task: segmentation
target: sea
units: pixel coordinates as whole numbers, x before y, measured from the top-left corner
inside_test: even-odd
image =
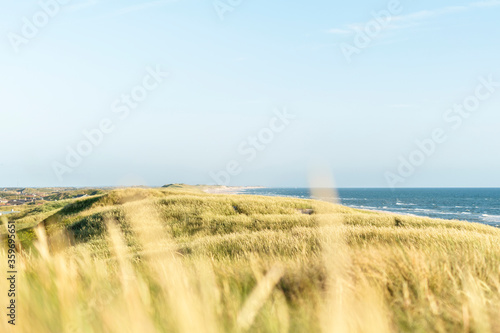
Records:
[[[354,208],[390,212],[409,215],[454,220],[460,220],[472,222],[477,222],[493,226],[500,227],[500,188],[410,188],[406,189],[356,188],[342,188],[337,190],[341,204]],[[309,188],[247,188],[240,190],[241,194],[288,197],[314,199],[322,199],[313,196]]]

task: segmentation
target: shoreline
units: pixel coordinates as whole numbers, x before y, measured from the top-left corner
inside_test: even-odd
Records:
[[[211,194],[243,195],[258,195],[256,194],[245,194],[241,191],[248,189],[259,189],[267,187],[238,186],[232,187],[226,186],[221,186],[217,187],[209,188],[202,190],[205,192]],[[439,218],[423,215],[419,215],[406,212],[400,212],[384,210],[366,208],[354,207],[343,203],[339,203],[339,205],[358,210],[382,214],[386,214],[395,215],[415,217],[424,218],[435,219],[439,219]],[[288,198],[301,199],[322,201],[321,199],[309,198],[303,198],[292,196],[266,195],[260,195],[263,196],[281,198]],[[498,225],[488,223],[457,219],[448,219],[444,218],[443,220],[464,222],[473,223],[479,223],[492,226],[498,228]]]
[[[251,186],[221,186],[217,187],[207,188],[202,191],[209,194],[216,194],[239,195],[244,195],[243,190],[250,189],[262,189],[267,187]],[[391,214],[398,215],[404,215],[418,217],[426,217],[424,216],[420,216],[408,213],[404,213],[365,208],[352,207],[342,203],[338,203],[340,205],[354,209],[363,210],[371,212]],[[309,198],[301,198],[292,196],[264,195],[260,195],[260,196],[280,198],[291,198],[298,199],[322,201],[321,199]],[[245,194],[248,195],[254,195],[258,196],[258,194]]]
[[[478,223],[491,226],[496,228],[500,228],[500,221],[498,218],[500,215],[492,215],[486,210],[468,214],[460,213],[452,211],[448,211],[444,210],[435,212],[433,211],[428,214],[421,212],[411,211],[411,209],[402,211],[398,209],[391,210],[383,208],[372,207],[374,208],[361,207],[358,205],[349,205],[349,202],[345,203],[339,198],[339,204],[343,206],[361,211],[377,213],[415,217],[446,220],[449,221],[456,221],[472,223]],[[271,189],[273,188],[245,186],[237,186],[233,187],[225,186],[214,186],[205,190],[205,193],[235,195],[255,195],[273,197],[303,199],[325,201],[318,198],[314,198],[298,196],[288,195],[284,193],[275,193],[272,191],[266,194],[248,193],[244,190],[253,189]]]
[[[213,186],[215,187],[210,187],[203,189],[203,192],[210,194],[242,194],[241,192],[242,190],[251,189],[261,189],[266,187],[254,186]]]

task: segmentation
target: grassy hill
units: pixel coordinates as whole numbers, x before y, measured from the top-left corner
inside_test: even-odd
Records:
[[[86,195],[88,196],[92,196],[105,193],[104,192],[104,191],[100,189],[71,189],[73,190],[61,191],[57,191],[44,198],[46,200],[52,201],[63,200],[74,198]]]
[[[18,254],[19,282],[18,310],[21,315],[17,330],[24,332],[321,332],[500,332],[500,230],[480,224],[403,216],[358,210],[319,201],[251,196],[212,195],[184,185],[173,185],[158,189],[126,189],[106,191],[90,197],[48,203],[7,217],[15,221],[24,252]],[[3,319],[0,323],[0,331],[8,333],[10,328]],[[6,252],[2,250],[1,265],[6,265]],[[0,288],[7,288],[7,281],[1,279]]]

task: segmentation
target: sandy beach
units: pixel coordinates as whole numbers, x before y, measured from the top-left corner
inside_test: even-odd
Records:
[[[208,187],[202,190],[205,192],[211,194],[241,194],[243,190],[250,189],[254,189],[263,188],[265,187],[254,186],[256,187],[246,186],[215,186],[211,187]]]

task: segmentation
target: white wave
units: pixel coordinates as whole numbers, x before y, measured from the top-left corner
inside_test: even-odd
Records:
[[[500,223],[500,215],[493,215],[483,214],[483,219],[485,222],[492,223]]]
[[[351,207],[363,209],[373,210],[380,209],[377,207],[368,206],[360,205],[351,205]]]
[[[397,200],[396,205],[401,206],[417,206],[417,204],[411,203],[406,203],[398,201]]]
[[[412,209],[415,211],[428,212],[432,212],[432,213],[436,212],[435,210],[431,209],[416,208]]]

